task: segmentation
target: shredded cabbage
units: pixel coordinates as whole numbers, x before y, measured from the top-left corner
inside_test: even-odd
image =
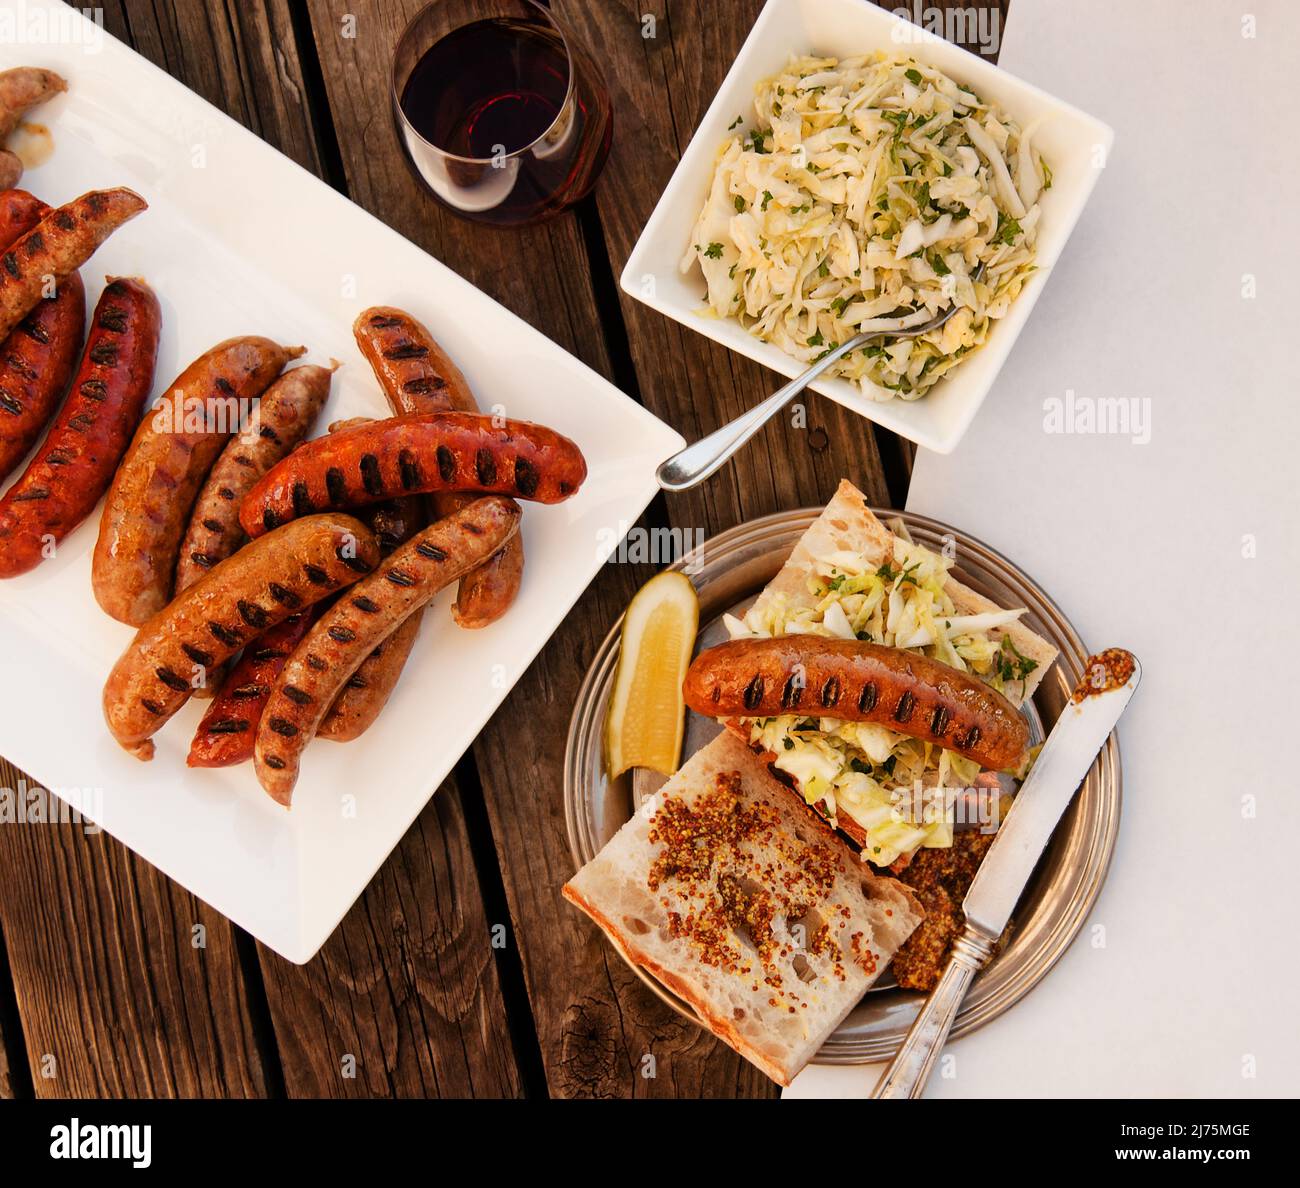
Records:
[[[1033,270],[1040,192],[1050,184],[1050,170],[1025,132],[1008,115],[931,66],[879,54],[851,59],[794,57],[784,71],[757,86],[753,127],[740,126],[720,148],[711,189],[681,264],[684,272],[698,262],[707,283],[707,311],[721,317],[735,317],[754,335],[809,363],[865,329],[898,330],[921,324],[954,304],[959,310],[943,326],[915,339],[877,341],[839,360],[831,371],[854,381],[869,399],[918,399],[966,354],[986,341],[992,322],[1004,315]],[[978,281],[971,276],[981,263],[986,270]]]

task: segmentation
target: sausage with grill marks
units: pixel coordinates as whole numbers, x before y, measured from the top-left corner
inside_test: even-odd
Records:
[[[230,439],[215,462],[197,498],[178,557],[175,584],[177,593],[186,589],[210,569],[240,548],[247,539],[238,521],[239,508],[248,490],[306,436],[329,394],[334,367],[303,365],[283,373],[267,388],[242,430]]]
[[[0,339],[6,338],[45,297],[50,278],[60,287],[118,227],[148,207],[143,199],[128,188],[90,192],[51,212],[0,255]]]
[[[557,503],[575,494],[586,475],[586,463],[576,444],[553,430],[528,422],[500,420],[477,414],[449,412],[398,416],[350,428],[307,443],[272,469],[246,498],[240,516],[242,527],[253,537],[298,516],[316,511],[369,504],[404,495],[457,491],[514,496],[542,503]]]
[[[54,412],[75,369],[85,327],[85,296],[81,279],[75,271],[55,287],[55,294],[39,301],[0,345],[0,480],[4,479],[30,450]],[[4,203],[4,214],[0,221],[0,252],[9,248],[47,215],[50,209],[25,191],[10,191]]]
[[[321,723],[316,736],[340,742],[351,741],[363,734],[379,716],[396,686],[413,647],[423,619],[424,607],[419,607],[374,648],[349,678]],[[376,507],[368,520],[384,555],[388,555],[427,524],[420,499],[407,498]]]
[[[948,748],[992,770],[1009,770],[1019,765],[1029,741],[1026,721],[1005,697],[973,676],[919,654],[865,642],[804,635],[736,640],[703,651],[691,664],[683,687],[687,706],[699,713],[722,719],[772,717],[791,714],[876,723],[891,730]]]
[[[237,650],[286,618],[369,574],[379,562],[378,546],[370,530],[352,516],[334,514],[308,517],[265,537],[227,559],[147,621],[112,670],[103,692],[103,709],[110,731],[122,747],[146,761],[154,754],[153,734],[190,699],[195,679],[227,661]]]
[[[443,588],[496,551],[517,530],[521,512],[511,499],[488,497],[421,531],[380,564],[373,574],[346,592],[316,623],[280,673],[258,728],[254,762],[261,786],[279,803],[289,806],[303,751],[348,679],[378,643]]]
[[[138,423],[152,387],[159,341],[161,316],[158,300],[149,286],[138,278],[109,278],[91,319],[90,334],[68,398],[31,463],[0,501],[0,578],[14,577],[40,564],[50,546],[62,540],[90,515],[108,485]]]
[[[227,339],[198,358],[174,381],[139,426],[107,495],[92,564],[92,580],[98,604],[113,618],[138,627],[164,607],[171,596],[180,546],[198,491],[218,455],[236,430],[244,407],[264,391],[288,361],[304,353],[302,347],[284,347],[260,336]]]
[[[420,321],[395,307],[374,307],[363,312],[354,323],[354,335],[363,355],[370,363],[395,414],[405,414],[447,411],[478,412],[478,406],[463,374]],[[454,620],[465,629],[482,628],[502,617],[516,598],[521,584],[524,559],[522,535],[517,533],[501,551],[461,579],[452,612]],[[443,493],[430,496],[436,514],[442,518],[462,508],[476,496],[456,493]]]
[[[318,603],[292,615],[247,645],[238,661],[230,671],[198,726],[186,762],[189,767],[226,767],[252,759],[256,729],[277,675],[314,620],[319,607]]]

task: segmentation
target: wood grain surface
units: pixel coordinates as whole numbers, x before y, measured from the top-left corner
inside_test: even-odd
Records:
[[[0,835],[0,1096],[428,1096],[695,1097],[774,1096],[777,1088],[718,1041],[661,1005],[558,890],[573,871],[560,795],[568,717],[591,656],[653,566],[607,564],[314,961],[299,968],[271,953],[108,837],[70,825],[7,825]],[[616,139],[595,195],[544,226],[503,232],[460,221],[431,201],[407,165],[393,131],[388,88],[393,42],[422,0],[222,0],[116,0],[104,7],[108,30],[471,281],[692,439],[754,405],[780,378],[625,297],[615,277],[761,6],[760,0],[551,0],[551,6],[598,58],[614,102]],[[902,504],[911,465],[910,447],[821,397],[807,396],[801,421],[781,417],[706,486],[653,503],[639,525],[714,533],[757,515],[824,502],[846,476],[879,502]],[[26,778],[0,760],[0,787]],[[412,308],[437,331],[438,310]]]

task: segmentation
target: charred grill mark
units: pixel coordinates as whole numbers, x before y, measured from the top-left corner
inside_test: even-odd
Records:
[[[92,426],[95,422],[95,418],[93,414],[89,413],[80,413],[70,419],[68,423],[68,428],[79,433]]]
[[[216,388],[225,396],[232,396],[236,394],[236,390],[233,384],[225,377],[218,377],[215,381]]]
[[[225,647],[236,648],[242,641],[242,634],[235,630],[227,627],[214,620],[208,622],[207,626],[211,634]]]
[[[237,687],[231,691],[231,697],[236,700],[250,700],[260,698],[269,691],[267,684],[257,683],[250,683]]]
[[[263,761],[264,765],[274,770],[282,770],[286,765],[284,760],[273,754],[268,754],[263,756]]]
[[[18,265],[16,256],[14,252],[10,251],[3,256],[3,264],[6,271],[13,277],[18,278],[22,275]]]
[[[409,394],[416,395],[429,395],[443,390],[447,386],[444,378],[440,376],[416,377],[404,383],[403,390]]]
[[[58,210],[52,219],[61,230],[70,231],[75,229],[75,220],[71,214],[65,210]]]
[[[250,723],[248,719],[234,718],[224,718],[209,722],[204,730],[210,735],[242,734],[249,729]]]
[[[280,521],[278,516],[274,509],[268,506],[263,513],[263,522],[265,529],[269,531],[274,529],[279,526]]]
[[[259,427],[259,436],[263,439],[268,440],[276,444],[280,444],[281,440],[279,435],[273,427],[269,425],[264,424]]]
[[[107,397],[107,386],[104,381],[92,378],[85,381],[79,387],[80,392],[86,399],[101,402]]]
[[[536,467],[526,459],[520,457],[515,460],[515,486],[517,491],[526,498],[531,498],[537,491],[541,477]]]
[[[497,468],[495,456],[490,449],[483,447],[476,452],[475,467],[479,483],[485,487],[495,486],[497,479]]]
[[[66,450],[57,448],[51,450],[46,456],[45,460],[48,465],[55,466],[61,466],[69,464],[74,460],[74,456]]]
[[[804,685],[797,674],[792,674],[787,680],[783,688],[781,699],[781,707],[784,709],[797,708],[801,700]]]
[[[711,700],[715,703],[720,702],[721,690],[720,686],[715,685],[711,692]]]
[[[220,498],[227,501],[234,501],[237,497],[236,492],[232,489],[228,487],[221,487],[218,492]]]
[[[298,727],[294,724],[281,716],[272,716],[268,724],[270,729],[275,733],[283,737],[290,738],[295,737],[299,732]]]
[[[45,326],[38,321],[30,317],[21,323],[19,329],[29,338],[41,345],[50,345],[50,336]]]
[[[837,705],[841,696],[841,683],[838,677],[832,676],[826,680],[821,691],[820,700],[823,707],[831,708]]]
[[[915,706],[915,695],[910,691],[905,691],[899,699],[893,716],[895,721],[905,723],[910,720]]]
[[[257,630],[264,630],[269,626],[270,618],[268,612],[255,603],[242,599],[237,602],[237,609],[242,619],[251,627]]]
[[[972,724],[967,732],[966,736],[962,744],[964,749],[970,749],[976,746],[980,740],[981,736],[981,731],[977,725]]]
[[[311,565],[304,565],[304,573],[307,579],[311,584],[331,588],[337,584],[324,569]]]
[[[182,650],[186,656],[196,664],[206,668],[214,665],[214,658],[212,654],[194,645],[187,643],[182,643]]]
[[[933,711],[930,724],[930,732],[936,736],[942,737],[946,730],[949,722],[949,714],[945,706],[939,705]]]
[[[164,707],[157,702],[151,699],[145,698],[141,700],[141,705],[150,713],[156,716],[161,715],[164,711]]]
[[[451,482],[456,472],[456,459],[451,450],[446,445],[439,445],[436,450],[436,458],[439,475],[444,482]]]
[[[402,320],[399,316],[380,314],[375,314],[370,318],[369,323],[373,329],[385,329],[394,328],[402,325]]]
[[[309,493],[308,484],[303,480],[298,480],[293,483],[291,494],[293,507],[295,516],[304,516],[312,514],[315,509]]]
[[[5,361],[9,368],[21,377],[29,382],[35,381],[38,377],[37,372],[23,357],[17,354],[12,353],[7,356]]]
[[[118,355],[117,344],[112,342],[100,342],[91,348],[88,354],[90,361],[96,364],[106,366],[112,366],[117,363]]]
[[[279,604],[292,608],[296,608],[302,606],[302,600],[297,594],[277,583],[269,583],[268,591],[273,599]]]
[[[427,542],[423,542],[417,546],[416,551],[419,555],[436,562],[442,562],[447,560],[448,554],[443,550],[432,544]]]
[[[575,489],[573,484],[565,480],[560,480],[558,485],[560,496],[569,496]]]
[[[155,669],[155,676],[166,686],[176,692],[191,692],[191,687],[187,679],[181,676],[168,667],[162,666]]]
[[[342,471],[336,467],[329,467],[326,472],[325,479],[327,494],[330,504],[341,505],[347,503],[346,484]]]
[[[97,321],[98,326],[104,330],[115,333],[122,333],[127,329],[128,321],[128,315],[125,309],[115,306],[110,306],[103,309]]]
[[[220,535],[224,534],[225,526],[221,521],[211,517],[203,519],[202,523],[203,527],[209,531]]]
[[[361,557],[349,554],[341,545],[336,551],[336,556],[346,567],[358,573],[367,574],[371,571],[371,567]]]
[[[379,461],[376,455],[372,453],[363,454],[359,464],[363,487],[367,493],[373,496],[383,495],[383,484]]]
[[[743,703],[746,709],[753,710],[759,705],[764,695],[765,683],[761,674],[755,676],[746,688],[743,695]]]
[[[358,673],[354,673],[346,683],[346,687],[354,689],[364,689],[368,687],[368,682]]]
[[[241,453],[233,456],[233,463],[246,469],[253,469],[255,466],[254,460]]]
[[[28,236],[26,242],[26,250],[29,256],[33,256],[44,248],[44,242],[42,234],[38,228],[33,230]]]
[[[352,605],[364,613],[369,614],[378,613],[381,609],[379,605],[369,598],[363,595],[359,595],[351,599]]]
[[[40,487],[34,487],[24,492],[12,494],[10,498],[14,503],[23,502],[32,502],[43,501],[49,498],[51,493],[48,488]]]
[[[18,416],[22,414],[23,410],[23,405],[18,399],[8,392],[0,390],[0,408],[13,415]]]
[[[387,580],[398,586],[405,587],[413,587],[416,583],[415,579],[410,575],[399,569],[392,569],[386,575]]]
[[[300,706],[308,705],[313,699],[310,694],[293,685],[285,684],[283,691],[284,695],[291,701]]]
[[[399,470],[401,484],[404,490],[411,490],[420,486],[422,481],[422,472],[418,461],[412,452],[408,450],[402,450],[399,454]]]
[[[328,666],[327,662],[320,657],[313,654],[308,654],[306,658],[306,665],[314,671],[325,671]]]
[[[875,708],[878,698],[878,688],[873,682],[868,682],[862,689],[859,697],[858,704],[860,712],[869,713]]]
[[[337,625],[329,628],[327,634],[336,642],[344,644],[353,643],[356,639],[356,633],[351,629],[341,625]]]
[[[383,352],[383,358],[392,361],[402,361],[425,358],[428,354],[428,348],[408,339],[403,339],[390,348]]]

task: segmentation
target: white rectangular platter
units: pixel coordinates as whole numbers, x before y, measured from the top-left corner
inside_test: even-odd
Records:
[[[343,361],[316,433],[333,419],[388,411],[350,332],[354,316],[369,304],[397,304],[421,318],[464,370],[483,407],[546,424],[577,440],[588,461],[589,477],[577,496],[558,507],[525,507],[526,569],[519,601],[502,620],[481,632],[460,630],[450,618],[448,591],[433,604],[399,687],[375,726],[356,743],[311,745],[291,812],[278,807],[260,790],[250,766],[191,771],[184,758],[205,702],[192,702],[159,734],[157,758],[142,764],[118,748],[102,724],[102,682],[133,632],[103,614],[92,597],[89,571],[98,513],[60,546],[58,556],[24,577],[0,583],[0,753],[154,865],[288,959],[305,963],[317,951],[566,614],[655,491],[654,466],[684,443],[680,437],[591,370],[446,268],[143,59],[54,0],[25,0],[24,19],[59,21],[60,38],[0,44],[0,69],[21,64],[54,68],[70,82],[69,92],[39,110],[57,145],[51,159],[26,174],[21,184],[54,206],[92,189],[126,185],[144,195],[151,208],[112,237],[82,271],[92,307],[107,275],[141,275],[160,295],[164,321],[155,394],[193,358],[226,336],[255,333],[309,348],[304,362]]]

